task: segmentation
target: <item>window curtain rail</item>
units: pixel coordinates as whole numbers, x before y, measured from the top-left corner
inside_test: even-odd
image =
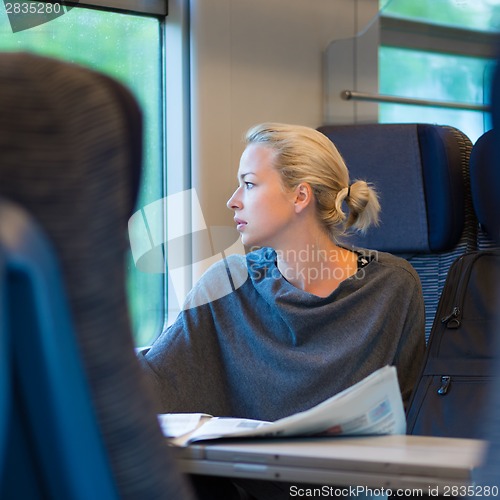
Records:
[[[344,90],[340,93],[342,100],[366,101],[370,102],[387,103],[424,106],[465,110],[486,112],[490,111],[489,106],[474,104],[461,103],[420,99],[368,93],[349,90]]]

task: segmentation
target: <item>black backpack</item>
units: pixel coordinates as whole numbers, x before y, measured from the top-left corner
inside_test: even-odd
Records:
[[[413,393],[407,412],[407,434],[471,438],[482,438],[484,411],[489,398],[490,384],[493,374],[497,339],[500,335],[499,307],[500,303],[500,249],[469,252],[458,258],[451,266],[444,286],[431,332],[421,372]]]

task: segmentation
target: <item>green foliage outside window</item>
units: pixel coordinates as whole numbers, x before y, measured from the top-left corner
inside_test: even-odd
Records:
[[[379,7],[385,15],[442,25],[482,31],[500,31],[500,6],[498,0],[379,0]]]
[[[134,94],[143,110],[144,118],[144,150],[142,183],[139,197],[138,208],[163,197],[163,162],[162,103],[161,25],[158,19],[151,17],[88,9],[78,7],[51,21],[29,29],[13,33],[5,9],[0,8],[0,51],[29,51],[77,63],[103,72],[123,82]],[[163,289],[163,275],[142,273],[136,270],[130,255],[127,260],[129,301],[133,329],[137,346],[147,344],[163,325],[164,318]]]
[[[469,57],[390,47],[380,47],[379,52],[379,90],[381,94],[422,99],[473,104],[488,104],[489,83],[493,64],[489,59]],[[466,134],[473,142],[492,126],[488,112],[470,111],[431,107],[390,104],[379,104],[379,121],[383,123],[412,122],[434,123],[454,126]]]
[[[389,46],[379,46],[379,92],[386,95],[476,105],[488,105],[491,78],[495,62],[490,59],[481,57],[471,57],[437,51],[430,41],[428,50],[414,49]],[[379,0],[381,15],[400,19],[428,23],[430,33],[435,25],[486,32],[500,31],[500,1],[494,0]],[[384,103],[379,105],[379,121],[384,123],[391,122],[420,122],[435,123],[454,126],[464,132],[473,142],[491,127],[491,120],[488,112]]]

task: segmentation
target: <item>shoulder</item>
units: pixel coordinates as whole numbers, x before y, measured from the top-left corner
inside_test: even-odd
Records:
[[[246,263],[247,259],[245,255],[239,254],[232,254],[230,255],[224,256],[208,268],[208,269],[203,275],[201,279],[204,280],[218,280],[222,276],[233,273],[237,274],[244,273],[247,267]]]
[[[412,265],[405,259],[386,252],[382,252],[373,250],[361,249],[357,249],[357,251],[370,260],[373,269],[376,269],[377,273],[386,277],[390,276],[392,280],[407,282],[412,283],[420,287],[420,279],[418,274]]]
[[[246,259],[245,255],[233,254],[234,255],[225,256],[211,265],[202,275],[190,291],[183,306],[183,310],[192,309],[201,305],[207,304],[227,296],[242,286],[248,278]]]
[[[264,247],[250,252],[245,255],[239,254],[233,254],[225,257],[210,267],[198,282],[201,287],[209,285],[211,288],[225,286],[228,279],[232,283],[233,291],[241,287],[249,279],[255,285],[264,281],[268,278],[280,276],[279,272],[276,266],[276,252],[272,248]]]
[[[272,266],[275,261],[275,251],[269,248],[262,248],[245,254],[233,254],[224,256],[209,267],[202,275],[194,287],[210,285],[211,286],[224,283],[225,284],[228,278],[234,282],[236,286],[243,283],[248,277],[249,273],[265,269]]]

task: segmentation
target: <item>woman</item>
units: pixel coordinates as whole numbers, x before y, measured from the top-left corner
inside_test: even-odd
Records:
[[[161,412],[202,412],[218,415],[274,420],[309,408],[357,382],[386,364],[396,365],[403,399],[407,403],[421,363],[424,347],[424,310],[420,284],[417,274],[405,260],[387,254],[341,246],[338,239],[348,227],[363,231],[378,220],[379,205],[375,191],[363,180],[350,183],[348,170],[335,146],[321,133],[306,127],[270,123],[256,126],[247,133],[245,150],[241,158],[238,174],[238,187],[228,202],[243,243],[252,250],[245,256],[232,256],[210,268],[190,293],[186,306],[173,325],[164,332],[142,358],[142,363],[161,402]],[[232,292],[216,300],[203,300],[210,295],[210,288],[229,275],[246,276]]]

